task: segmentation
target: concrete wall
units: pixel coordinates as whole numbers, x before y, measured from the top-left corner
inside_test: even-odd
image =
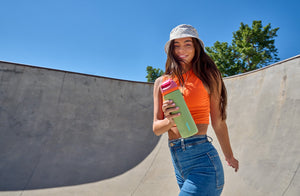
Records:
[[[0,66],[0,196],[81,195],[130,196],[177,195],[179,191],[176,182],[169,153],[166,133],[160,139],[152,134],[152,84],[131,82],[13,64],[2,62]],[[263,196],[267,195],[290,196],[299,195],[300,189],[300,93],[299,89],[300,79],[300,55],[262,69],[233,77],[225,78],[225,82],[228,92],[228,117],[227,122],[233,151],[240,162],[240,169],[237,174],[227,165],[213,130],[210,126],[208,134],[214,138],[214,144],[218,150],[225,170],[225,185],[222,196]]]
[[[117,80],[100,77],[53,70],[4,62],[0,62],[0,191],[13,190],[21,190],[67,186],[99,181],[119,175],[137,165],[153,150],[159,139],[152,132],[153,105],[151,84]]]
[[[228,118],[227,122],[234,152],[240,163],[240,171],[235,174],[229,166],[228,168],[224,160],[224,166],[226,178],[226,183],[223,194],[226,195],[262,195],[298,195],[300,192],[300,173],[299,171],[300,161],[300,92],[299,88],[300,82],[300,55],[295,57],[247,74],[226,78],[225,82],[228,92]],[[211,129],[209,134],[214,135]],[[220,154],[222,150],[218,147]],[[218,142],[213,143],[218,146]]]

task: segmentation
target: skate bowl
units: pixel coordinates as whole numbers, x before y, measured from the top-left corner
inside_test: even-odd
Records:
[[[167,144],[167,135],[155,136],[152,131],[153,105],[152,94],[153,84],[121,80],[5,62],[0,62],[0,196],[65,195],[150,195],[178,195],[179,191],[173,171]],[[300,158],[300,92],[298,88],[300,81],[300,55],[299,55],[258,70],[224,79],[228,93],[228,116],[227,123],[234,155],[240,160],[240,170],[236,173],[226,165],[223,155],[211,126],[207,134],[214,138],[213,143],[219,151],[225,173],[225,186],[222,195],[297,195],[300,191],[300,176],[299,172]]]
[[[153,106],[151,94],[152,88],[151,84],[110,79],[87,75],[0,62],[0,124],[1,128],[0,135],[0,191],[26,190],[76,185],[99,181],[119,175],[132,168],[142,161],[151,152],[158,142],[159,138],[152,133],[151,123]]]

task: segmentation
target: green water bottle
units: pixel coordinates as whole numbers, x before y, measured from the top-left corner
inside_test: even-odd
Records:
[[[173,101],[179,108],[180,109],[176,111],[171,113],[172,114],[180,113],[180,116],[174,118],[174,121],[177,127],[182,138],[186,138],[192,136],[198,132],[198,130],[184,99],[177,85],[173,80],[169,79],[168,80],[164,82],[161,86],[161,91],[163,95],[165,100],[173,100]]]

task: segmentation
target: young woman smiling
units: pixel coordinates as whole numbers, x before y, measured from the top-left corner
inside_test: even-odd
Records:
[[[170,150],[175,173],[180,190],[180,195],[220,195],[223,189],[224,181],[224,174],[222,165],[217,151],[211,143],[211,139],[207,134],[210,116],[212,126],[215,132],[228,165],[232,167],[237,171],[239,167],[239,163],[235,158],[232,151],[230,143],[226,121],[226,112],[227,98],[226,89],[220,73],[213,61],[205,52],[203,42],[199,39],[198,34],[195,28],[186,24],[175,27],[170,34],[170,40],[166,43],[165,50],[167,54],[166,69],[164,75],[155,81],[153,94],[154,102],[154,109],[153,130],[156,135],[160,135],[166,132],[168,133]],[[173,119],[181,114],[171,114],[179,109],[172,100],[164,100],[160,88],[161,84],[169,78],[173,79],[180,88],[189,109],[196,124],[199,132],[188,138],[181,138],[180,134]]]

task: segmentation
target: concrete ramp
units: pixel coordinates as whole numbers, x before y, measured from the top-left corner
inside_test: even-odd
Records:
[[[157,138],[152,132],[152,84],[117,80],[100,77],[1,62],[0,67],[0,196],[62,195],[125,195],[150,195],[178,195],[178,190],[167,145],[167,134]],[[222,195],[235,196],[272,195],[300,195],[300,176],[299,172],[300,158],[300,91],[298,90],[300,82],[300,55],[246,74],[225,78],[228,94],[228,126],[233,149],[240,162],[240,171],[236,173],[226,165],[215,135],[210,126],[208,134],[214,138],[214,144],[219,150],[225,171],[225,187]]]
[[[147,157],[156,145],[159,139],[152,133],[152,84],[117,80],[99,77],[8,63],[0,62],[0,191],[16,191],[71,186],[100,181],[117,176],[134,167]]]
[[[300,82],[300,55],[250,73],[225,79],[229,95],[228,106],[228,125],[230,133],[230,137],[235,154],[240,162],[240,170],[237,174],[224,164],[226,179],[226,183],[224,191],[224,195],[270,195],[274,196],[291,195],[295,196],[300,194],[300,175],[299,171],[300,161],[300,92],[299,88]]]

